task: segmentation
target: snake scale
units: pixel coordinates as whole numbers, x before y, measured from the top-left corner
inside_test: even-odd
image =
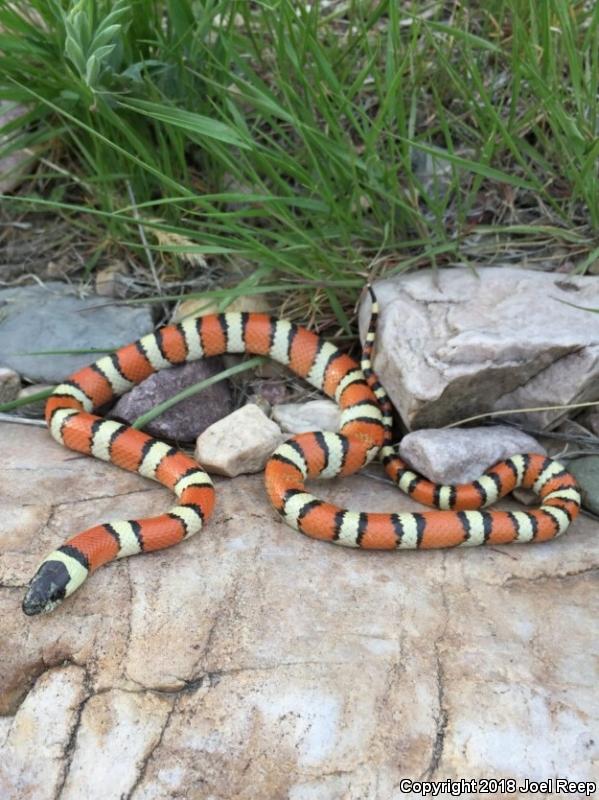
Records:
[[[265,467],[265,485],[272,504],[288,525],[311,537],[354,548],[387,549],[441,548],[549,540],[563,533],[580,510],[580,495],[573,477],[558,462],[537,454],[516,455],[494,465],[474,482],[458,485],[438,485],[415,473],[400,459],[392,442],[392,406],[371,365],[378,308],[372,289],[372,317],[360,364],[330,343],[292,322],[257,313],[226,313],[193,318],[162,328],[96,361],[56,387],[46,404],[45,416],[52,436],[60,444],[160,482],[175,492],[178,503],[162,515],[144,519],[109,521],[79,533],[44,558],[28,588],[22,607],[27,616],[50,611],[80,586],[91,572],[114,559],[173,546],[200,531],[212,513],[216,496],[210,477],[192,457],[142,432],[93,413],[158,370],[197,359],[227,353],[263,354],[284,365],[337,402],[341,409],[340,431],[297,434],[278,447]],[[412,513],[375,513],[350,511],[322,501],[305,490],[305,479],[351,475],[379,454],[390,478],[414,500],[440,510]],[[540,508],[524,511],[480,511],[519,486],[532,489],[541,499]]]

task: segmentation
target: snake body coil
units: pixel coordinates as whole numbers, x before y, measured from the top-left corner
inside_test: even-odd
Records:
[[[51,610],[81,585],[89,573],[113,559],[166,548],[192,536],[202,528],[212,512],[215,498],[211,478],[193,458],[135,429],[92,413],[158,370],[197,359],[227,353],[250,353],[272,357],[335,400],[342,410],[340,432],[315,432],[293,436],[276,450],[265,468],[266,488],[273,505],[290,526],[312,537],[350,547],[377,549],[436,548],[549,540],[563,533],[579,511],[580,496],[573,478],[559,463],[537,454],[517,455],[495,465],[473,483],[451,486],[435,484],[415,473],[400,459],[391,443],[391,404],[370,366],[378,308],[373,297],[373,313],[361,365],[330,343],[290,322],[255,313],[230,313],[194,318],[158,330],[83,369],[55,389],[46,404],[46,419],[52,435],[62,445],[156,480],[174,491],[179,501],[168,512],[152,518],[106,522],[79,533],[44,559],[32,580],[22,606],[28,616]],[[370,513],[345,510],[317,498],[305,490],[305,479],[351,475],[380,453],[388,475],[414,500],[441,509],[422,513]],[[480,511],[519,486],[533,489],[543,500],[539,509],[524,511]]]

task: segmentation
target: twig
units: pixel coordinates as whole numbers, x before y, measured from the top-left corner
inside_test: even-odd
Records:
[[[485,418],[517,414],[537,412],[553,410],[566,410],[594,406],[599,405],[599,400],[572,404],[565,404],[537,407],[513,409],[487,412],[482,414],[475,415],[444,426],[446,428],[452,428],[474,421]]]
[[[0,422],[12,423],[26,425],[30,425],[40,427],[46,427],[45,421],[36,419],[30,419],[8,414],[0,412]]]
[[[155,264],[151,250],[146,239],[145,232],[137,206],[136,201],[130,182],[128,180],[126,183],[134,218],[135,218],[138,224],[138,229],[143,248],[157,289],[160,294],[162,290],[156,270]]]

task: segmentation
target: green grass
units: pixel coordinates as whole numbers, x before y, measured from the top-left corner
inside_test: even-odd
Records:
[[[125,247],[143,264],[151,247],[162,274],[188,276],[201,270],[197,256],[220,265],[232,294],[262,290],[284,293],[288,314],[351,333],[355,301],[366,278],[417,267],[513,261],[563,263],[583,271],[596,262],[599,239],[599,4],[566,0],[492,0],[462,4],[397,0],[326,2],[222,0],[133,0],[129,2],[34,0],[19,5],[0,1],[0,98],[25,104],[23,117],[6,125],[4,152],[26,146],[45,156],[26,187],[8,202],[47,211],[49,207],[97,233],[97,248],[89,254],[89,268]],[[148,241],[139,239],[140,222]]]

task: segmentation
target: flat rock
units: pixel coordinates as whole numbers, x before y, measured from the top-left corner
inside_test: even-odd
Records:
[[[150,308],[106,305],[106,299],[92,294],[82,300],[68,284],[52,282],[43,286],[33,285],[0,290],[0,361],[32,382],[57,383],[100,356],[96,354],[27,356],[22,353],[56,350],[88,350],[101,349],[110,350],[128,343],[152,330],[153,325]]]
[[[19,374],[13,370],[6,367],[0,367],[0,404],[11,402],[17,398],[21,389],[21,380]]]
[[[599,399],[599,315],[575,308],[571,305],[599,308],[599,283],[598,279],[505,267],[483,267],[475,274],[466,268],[429,270],[378,281],[374,286],[381,309],[374,367],[408,429],[441,427],[474,414],[492,411],[563,404]],[[553,426],[568,412],[558,410],[521,414],[517,420],[540,429]],[[370,314],[370,299],[365,295],[360,310],[360,328],[363,341]]]
[[[110,412],[109,416],[131,424],[137,417],[186,388],[224,370],[222,359],[215,357],[200,360],[162,370],[152,375],[121,397]],[[205,429],[230,412],[233,407],[231,392],[226,381],[220,381],[198,393],[179,402],[144,427],[144,431],[154,436],[163,437],[176,441],[191,442]]]
[[[339,406],[331,400],[325,399],[319,399],[302,403],[282,403],[272,407],[272,417],[280,426],[283,431],[294,433],[317,431],[335,431],[339,429],[341,412]]]
[[[0,714],[0,797],[30,800],[85,797],[89,800],[184,798],[291,800],[399,800],[401,778],[545,778],[558,772],[582,780],[597,780],[599,707],[599,628],[599,523],[580,516],[566,536],[546,544],[386,554],[348,550],[306,538],[282,524],[267,500],[261,474],[217,481],[217,508],[202,533],[174,548],[111,563],[95,572],[78,592],[49,616],[25,618],[19,608],[25,586],[39,559],[73,532],[105,520],[163,513],[174,500],[171,492],[136,475],[65,450],[40,429],[0,423],[3,456],[0,466]],[[369,466],[369,473],[317,485],[322,497],[360,510],[396,511],[420,508]]]
[[[532,437],[512,427],[498,425],[494,426],[460,429],[429,429],[412,432],[403,437],[399,446],[399,454],[417,471],[433,481],[441,483],[465,483],[479,478],[484,471],[499,461],[520,453],[546,453],[545,449]]]
[[[276,423],[269,419],[258,405],[249,403],[207,428],[197,439],[195,455],[198,460],[209,472],[232,477],[242,474],[259,472],[263,470],[268,459],[285,437]]]

